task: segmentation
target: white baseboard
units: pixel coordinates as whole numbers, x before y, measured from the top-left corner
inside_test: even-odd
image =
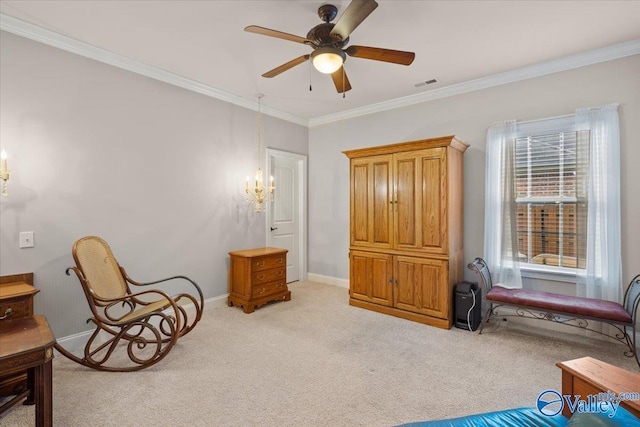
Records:
[[[344,288],[349,289],[349,280],[316,274],[312,273],[308,273],[308,280],[311,281],[340,287]]]
[[[69,351],[78,354],[82,354],[85,346],[94,330],[95,329],[90,330],[71,335],[56,339],[57,343]],[[224,294],[213,298],[205,299],[204,304],[204,310],[214,307],[220,307],[226,305],[228,294]]]
[[[56,342],[67,350],[73,353],[82,354],[84,347],[92,334],[93,330],[83,332],[56,339]],[[60,355],[60,353],[56,351],[56,355]]]
[[[205,299],[205,305],[204,303],[205,310],[212,307],[219,307],[227,304],[227,299],[229,294],[225,294],[220,296],[209,298],[210,299]]]

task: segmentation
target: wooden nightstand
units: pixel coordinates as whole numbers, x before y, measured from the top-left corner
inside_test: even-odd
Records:
[[[585,399],[589,395],[597,395],[601,393],[613,392],[616,396],[622,393],[640,392],[640,373],[633,373],[590,357],[584,357],[579,359],[561,362],[556,364],[562,371],[562,394],[574,396],[579,395]],[[623,400],[619,403],[635,416],[640,417],[640,400]],[[569,419],[572,415],[568,406],[564,404],[563,415]]]
[[[33,296],[40,291],[33,287],[33,273],[27,273],[0,277],[0,322],[10,322],[14,320],[33,316]],[[18,394],[26,390],[27,384],[27,371],[21,371],[21,372],[2,377],[0,377],[0,397],[8,396]]]
[[[246,250],[229,252],[230,257],[229,280],[228,284],[229,288],[228,306],[242,306],[245,313],[252,313],[257,308],[269,302],[279,300],[290,301],[291,293],[288,289],[286,279],[286,249],[266,247]]]

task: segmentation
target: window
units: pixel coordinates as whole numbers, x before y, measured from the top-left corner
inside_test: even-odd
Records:
[[[585,268],[586,228],[586,194],[581,190],[586,187],[580,182],[588,167],[588,153],[589,131],[570,131],[544,134],[520,135],[515,139],[514,173],[515,178],[516,230],[518,255],[522,263],[534,264],[571,269]]]
[[[604,106],[577,109],[575,115],[518,123],[511,121],[496,123],[488,128],[486,149],[484,257],[492,273],[494,282],[507,287],[518,288],[523,286],[521,268],[549,273],[570,273],[575,279],[577,295],[620,302],[622,285],[621,272],[620,188],[620,135],[617,103]]]

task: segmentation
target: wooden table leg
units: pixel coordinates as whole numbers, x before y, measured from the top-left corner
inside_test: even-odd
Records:
[[[27,371],[27,386],[28,394],[26,399],[23,403],[23,405],[35,405],[35,394],[34,390],[35,390],[34,386],[35,368],[29,368]]]
[[[564,370],[562,370],[562,395],[573,395],[573,377],[571,373]],[[563,405],[562,415],[568,419],[573,415],[568,405]]]
[[[52,359],[49,359],[47,362],[34,368],[34,383],[36,410],[36,427],[52,427]]]

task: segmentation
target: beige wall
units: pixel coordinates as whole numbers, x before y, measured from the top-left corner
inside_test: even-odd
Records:
[[[83,235],[98,234],[109,242],[117,258],[135,280],[149,281],[179,274],[190,276],[202,286],[206,298],[227,293],[227,251],[265,245],[264,214],[256,214],[243,199],[245,177],[254,173],[257,160],[256,112],[214,99],[3,32],[0,36],[0,142],[10,156],[9,196],[0,200],[0,275],[34,271],[36,287],[41,291],[34,300],[37,313],[45,314],[58,338],[91,328],[84,322],[89,316],[77,279],[64,275],[65,269],[73,264],[70,251],[74,241]],[[302,126],[265,116],[263,120],[263,145],[307,155],[308,129]],[[18,250],[19,231],[35,231],[35,248]]]

